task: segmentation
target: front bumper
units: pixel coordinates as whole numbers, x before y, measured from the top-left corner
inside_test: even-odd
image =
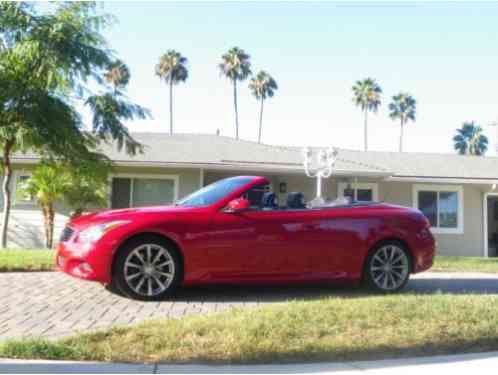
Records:
[[[61,271],[75,277],[86,280],[96,281],[107,284],[111,282],[110,267],[112,260],[112,251],[106,247],[105,243],[87,244],[82,244],[71,240],[66,242],[60,242],[57,248],[57,254],[55,260],[57,268]]]
[[[425,271],[429,269],[433,266],[435,254],[436,254],[436,243],[435,242],[425,247],[419,248],[414,257],[414,263],[415,261],[413,272],[417,273]]]

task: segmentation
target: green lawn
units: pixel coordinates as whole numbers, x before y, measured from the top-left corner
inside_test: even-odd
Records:
[[[35,249],[31,250],[21,249],[13,249],[11,250],[0,250],[0,272],[41,271],[49,271],[54,269],[54,258],[55,254],[54,250],[43,250]]]
[[[445,256],[437,256],[434,264],[430,271],[439,272],[475,272],[498,273],[498,258],[467,257]]]
[[[498,297],[486,295],[421,295],[403,294],[387,296],[354,294],[350,297],[337,297],[306,301],[281,303],[256,309],[234,310],[216,314],[148,322],[131,328],[117,328],[98,333],[81,335],[57,341],[31,340],[6,342],[0,345],[0,356],[14,358],[60,359],[139,362],[183,362],[188,361],[226,363],[250,363],[359,360],[498,350]]]

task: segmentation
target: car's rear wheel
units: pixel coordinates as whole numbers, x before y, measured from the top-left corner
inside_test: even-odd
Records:
[[[160,300],[167,296],[172,294],[177,288],[182,278],[182,264],[176,248],[166,241],[151,235],[150,237],[135,239],[125,244],[123,248],[119,250],[113,269],[113,284],[126,295],[132,298],[149,301]]]
[[[382,243],[371,251],[367,260],[364,275],[365,280],[368,286],[373,289],[384,293],[395,292],[401,290],[405,286],[409,279],[411,268],[411,258],[406,248],[400,243],[396,241]]]

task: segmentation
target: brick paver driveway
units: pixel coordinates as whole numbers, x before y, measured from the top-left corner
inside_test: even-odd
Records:
[[[168,301],[148,303],[131,300],[112,294],[97,283],[81,281],[56,272],[45,273],[0,273],[0,340],[30,336],[40,336],[51,338],[69,335],[77,331],[90,331],[113,326],[134,324],[149,318],[181,317],[187,314],[215,312],[232,307],[252,307],[257,305],[294,299],[312,299],[325,296],[350,295],[365,293],[352,287],[341,288],[336,286],[247,287],[224,287],[194,288],[182,290],[176,298]],[[409,283],[408,290],[420,293],[431,293],[437,291],[453,293],[487,293],[498,294],[498,274],[459,274],[425,273],[415,276]]]

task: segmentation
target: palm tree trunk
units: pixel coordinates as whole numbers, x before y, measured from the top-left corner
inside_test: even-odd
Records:
[[[44,220],[45,238],[45,242],[46,248],[51,249],[53,246],[54,221],[55,214],[54,209],[52,204],[42,205],[42,209]]]
[[[42,205],[42,210],[44,222],[45,240],[45,246],[46,248],[50,248],[50,243],[49,245],[50,240],[49,231],[49,211],[48,206],[44,205]]]
[[[169,89],[170,101],[169,106],[170,104],[170,135],[174,134],[173,133],[173,83],[171,79],[170,81],[170,85]]]
[[[7,141],[4,146],[3,153],[3,160],[2,160],[4,175],[2,186],[2,190],[4,206],[3,211],[2,217],[1,238],[1,248],[5,249],[7,246],[7,235],[11,204],[10,183],[12,174],[12,170],[10,158],[11,151],[14,144],[14,141]]]
[[[50,205],[48,215],[49,213],[49,218],[48,237],[48,247],[50,250],[53,246],[54,223],[54,217],[55,215],[53,205]]]
[[[264,105],[264,101],[263,97],[261,97],[260,104],[260,111],[259,128],[258,139],[258,143],[261,143],[262,127],[263,109]]]
[[[364,119],[364,151],[368,151],[368,112],[368,108],[365,108]]]
[[[238,118],[237,99],[237,91],[236,80],[233,80],[233,85],[234,103],[235,117],[236,135],[236,139],[239,139],[239,125]]]
[[[403,122],[401,122],[400,130],[399,145],[399,152],[402,152],[403,135]]]

